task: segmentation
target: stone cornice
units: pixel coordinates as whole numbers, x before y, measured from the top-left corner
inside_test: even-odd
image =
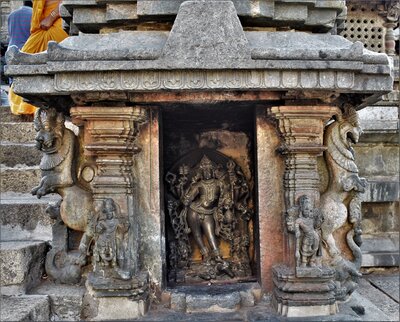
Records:
[[[363,98],[372,94],[373,100],[377,100],[378,96],[391,91],[393,82],[388,57],[384,54],[377,54],[364,49],[361,43],[353,43],[341,37],[324,34],[310,34],[302,32],[244,32],[233,3],[228,1],[204,2],[188,1],[181,6],[171,32],[125,31],[117,33],[69,37],[60,44],[50,43],[47,52],[35,55],[22,54],[15,47],[7,52],[7,74],[14,77],[14,91],[34,101],[49,101],[49,96],[66,96],[108,91],[119,93],[170,91],[245,91],[249,90],[272,91],[331,91],[335,94],[360,94]]]

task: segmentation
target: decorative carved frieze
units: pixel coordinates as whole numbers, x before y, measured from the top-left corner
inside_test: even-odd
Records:
[[[294,89],[351,89],[354,85],[354,73],[345,71],[328,71],[324,70],[310,71],[293,70],[289,71],[269,70],[256,70],[250,71],[246,70],[226,71],[178,71],[125,71],[81,73],[77,74],[65,73],[55,74],[54,88],[59,92],[90,91],[131,90],[196,90],[201,89],[205,90],[226,89]]]

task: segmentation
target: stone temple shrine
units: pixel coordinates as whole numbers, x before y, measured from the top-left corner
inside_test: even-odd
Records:
[[[362,204],[372,188],[355,159],[355,146],[362,132],[358,111],[372,107],[393,91],[395,41],[390,37],[396,22],[386,23],[387,37],[382,37],[382,51],[378,52],[351,37],[350,24],[345,25],[345,19],[359,9],[341,0],[191,0],[63,0],[62,15],[71,36],[60,43],[50,42],[47,52],[31,55],[20,52],[15,47],[8,49],[6,73],[14,78],[14,91],[39,108],[34,117],[37,147],[42,153],[40,164],[41,177],[30,189],[37,198],[51,201],[46,211],[52,222],[51,248],[45,250],[45,271],[49,279],[61,287],[72,285],[79,288],[81,302],[72,306],[82,320],[145,319],[161,302],[172,311],[189,313],[232,312],[258,303],[268,295],[273,313],[287,317],[313,317],[339,314],[338,305],[351,297],[361,276],[362,254]],[[386,18],[397,17],[396,1],[384,1]],[[18,287],[11,284],[2,286],[5,293]],[[53,310],[61,304],[53,299]]]

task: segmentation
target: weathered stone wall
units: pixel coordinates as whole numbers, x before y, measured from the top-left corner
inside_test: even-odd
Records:
[[[159,112],[157,108],[148,108],[148,122],[141,126],[138,140],[138,144],[142,150],[137,156],[133,168],[134,178],[138,178],[135,183],[135,196],[139,199],[135,199],[134,206],[139,222],[139,238],[141,241],[140,255],[138,261],[143,269],[148,270],[153,281],[160,287],[163,285],[163,273],[165,270],[165,241],[164,226],[165,214],[162,205],[160,169],[160,133]]]

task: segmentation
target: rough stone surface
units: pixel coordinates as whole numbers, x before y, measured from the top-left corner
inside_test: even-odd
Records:
[[[251,307],[255,305],[255,297],[253,293],[253,290],[248,290],[250,291],[240,291],[241,303],[241,307]]]
[[[135,3],[129,4],[115,4],[111,3],[107,5],[106,18],[107,21],[118,21],[130,19],[136,19],[138,18],[137,13],[137,8]]]
[[[8,167],[12,167],[18,165],[22,165],[31,166],[39,164],[41,158],[41,154],[36,148],[33,144],[1,144],[0,157],[1,163]]]
[[[121,297],[106,297],[104,298],[98,298],[98,313],[94,320],[94,321],[115,320],[130,320],[139,318],[143,316],[147,312],[148,308],[148,304],[141,300],[139,301],[134,301],[127,298]]]
[[[5,141],[17,143],[34,143],[34,138],[35,140],[36,133],[34,129],[33,123],[23,122],[19,123],[9,122],[1,123],[0,132],[0,140]]]
[[[363,198],[365,202],[395,202],[399,200],[399,180],[391,181],[375,181],[369,180],[367,185],[366,192]]]
[[[189,63],[194,67],[205,67],[214,68],[222,64],[227,67],[236,65],[239,61],[249,60],[250,54],[248,43],[232,2],[224,1],[226,2],[187,2],[182,4],[166,44],[163,50],[163,57],[172,64],[178,67],[182,61],[185,65]]]
[[[136,182],[136,195],[140,197],[134,203],[136,208],[135,212],[138,216],[141,240],[140,258],[139,262],[142,263],[142,268],[148,270],[152,276],[153,282],[162,288],[163,274],[163,269],[165,269],[165,244],[163,228],[164,224],[164,212],[158,210],[163,208],[161,201],[161,189],[160,185],[162,181],[159,170],[160,165],[159,146],[160,135],[158,110],[154,109],[150,109],[148,117],[148,122],[140,127],[140,134],[137,141],[138,145],[142,148],[141,152],[135,156],[136,161],[133,167],[134,177],[138,178]]]
[[[379,310],[377,313],[378,315],[380,310],[382,312],[385,314],[380,316],[375,315],[375,321],[399,321],[399,303],[394,300],[385,294],[375,287],[369,282],[368,277],[362,279],[359,284],[359,288],[357,292],[361,296],[366,299],[369,305],[365,305],[367,310],[370,305],[370,311]],[[373,319],[366,319],[367,321]]]
[[[395,181],[395,178],[399,176],[399,146],[394,144],[373,143],[365,144],[361,143],[355,147],[356,162],[359,167],[361,176],[368,177],[372,179],[376,176],[382,177],[383,176],[388,177],[380,180]]]
[[[220,294],[215,295],[213,294],[188,294],[186,297],[186,312],[190,313],[201,312],[231,312],[239,309],[240,307],[241,298],[239,292],[232,292],[234,293]]]
[[[272,291],[273,287],[272,278],[272,266],[276,263],[281,263],[287,261],[284,253],[288,250],[284,248],[285,242],[284,228],[282,222],[282,209],[281,207],[284,203],[282,191],[283,191],[283,179],[284,167],[282,159],[275,152],[280,144],[276,130],[273,124],[268,120],[265,109],[258,108],[256,118],[256,132],[258,164],[258,201],[260,252],[259,255],[260,265],[259,263],[261,285],[264,291]]]
[[[50,281],[46,281],[38,287],[31,292],[39,295],[47,295],[49,299],[51,310],[51,320],[58,321],[81,321],[81,314],[83,303],[83,297],[86,289],[82,286],[59,284],[55,284]]]
[[[185,312],[186,310],[186,296],[184,293],[180,293],[172,292],[171,295],[170,307],[171,309],[176,311]]]
[[[27,295],[25,296],[1,296],[0,320],[5,322],[6,321],[14,322],[17,321],[50,321],[50,311],[49,302],[47,296],[33,295]]]
[[[40,282],[44,269],[44,260],[47,247],[45,242],[23,241],[3,241],[0,243],[1,247],[0,252],[1,256],[0,271],[0,278],[2,294],[19,293],[24,293],[34,287]]]
[[[384,233],[391,233],[398,232],[400,227],[400,219],[398,215],[400,208],[399,202],[366,202],[362,204],[363,221],[362,219],[362,228],[366,235],[370,234],[373,235]]]
[[[52,221],[49,216],[45,211],[49,202],[54,203],[60,198],[52,197],[44,197],[43,199],[39,199],[29,194],[2,193],[0,204],[0,208],[1,240],[51,240],[52,236],[51,229]]]
[[[139,60],[148,59],[155,59],[159,57],[167,39],[167,33],[163,32],[149,32],[121,31],[123,32],[108,34],[84,34],[77,37],[70,37],[66,39],[58,45],[54,43],[50,45],[50,59],[56,61],[62,61],[75,60],[78,58],[88,60],[118,60],[135,59]],[[113,52],[110,52],[110,48],[114,48]],[[85,48],[84,52],[81,48]]]
[[[30,193],[31,189],[37,185],[40,181],[41,177],[41,171],[38,166],[29,167],[25,166],[21,166],[17,167],[11,167],[13,168],[4,167],[0,168],[1,178],[1,183],[0,187],[1,191],[7,191],[23,193]]]
[[[380,232],[382,233],[367,235],[363,236],[363,243],[361,249],[363,254],[362,261],[362,267],[379,267],[398,266],[400,262],[399,261],[399,236],[398,232],[392,233],[384,233]]]
[[[389,275],[389,276],[384,275],[378,276],[380,275],[372,275],[374,276],[367,277],[368,281],[375,287],[377,288],[398,303],[400,302],[399,289],[399,280],[398,276]]]

